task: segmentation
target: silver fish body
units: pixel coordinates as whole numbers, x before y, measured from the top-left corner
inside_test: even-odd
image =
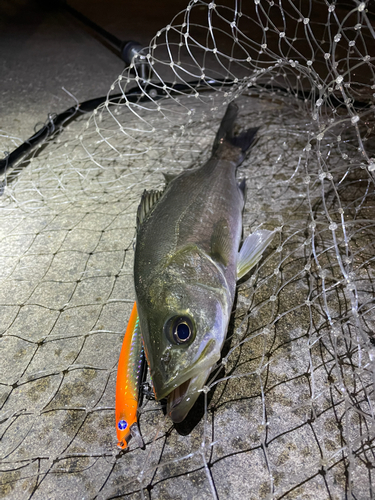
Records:
[[[145,192],[138,213],[138,226],[135,253],[134,273],[137,307],[145,350],[157,399],[168,397],[168,413],[174,422],[183,420],[197,398],[213,367],[220,358],[220,352],[225,340],[236,288],[238,255],[242,231],[242,213],[244,205],[244,183],[239,185],[235,175],[236,169],[243,159],[245,150],[251,145],[257,129],[250,129],[234,139],[232,131],[238,108],[232,103],[228,108],[216,137],[211,158],[200,168],[186,170],[168,183],[163,193]]]

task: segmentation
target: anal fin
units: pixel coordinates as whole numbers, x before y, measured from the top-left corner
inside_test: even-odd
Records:
[[[246,178],[244,178],[239,182],[238,186],[240,190],[241,191],[243,196],[244,204],[246,203],[247,195],[247,191]]]

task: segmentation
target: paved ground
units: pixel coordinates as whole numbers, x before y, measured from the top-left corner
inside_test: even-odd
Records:
[[[141,450],[132,442],[129,453],[118,453],[114,428],[114,400],[117,358],[134,297],[132,272],[135,214],[142,191],[163,186],[162,172],[173,172],[205,160],[230,95],[221,93],[139,106],[105,107],[88,122],[82,118],[40,152],[15,179],[2,200],[0,231],[1,308],[0,371],[0,497],[14,500],[75,498],[188,499],[222,498],[334,500],[371,498],[374,466],[371,380],[374,359],[369,344],[373,329],[373,195],[363,167],[363,151],[371,151],[370,140],[359,153],[354,119],[340,116],[317,141],[318,122],[312,118],[313,105],[268,94],[262,99],[241,90],[239,127],[261,126],[257,147],[238,175],[248,177],[248,200],[244,214],[244,233],[248,233],[260,224],[281,229],[257,272],[239,286],[236,310],[230,328],[231,340],[215,392],[209,392],[209,412],[200,411],[177,431],[164,416],[159,404],[145,400],[140,420],[147,449]],[[9,150],[32,133],[36,124],[80,101],[106,94],[125,66],[110,47],[53,2],[3,1],[0,7],[0,110],[3,150]],[[185,6],[185,1],[144,2],[99,2],[71,0],[71,4],[120,39],[137,39],[143,46]],[[324,24],[318,24],[314,49],[323,46]],[[300,21],[298,37],[309,32],[309,22]],[[207,8],[197,5],[197,20],[207,18]],[[257,65],[267,67],[267,57],[259,51]],[[191,62],[191,56],[181,52],[181,67]],[[349,237],[341,232],[343,209]],[[268,42],[277,51],[282,36]],[[371,137],[369,121],[360,134]],[[281,31],[283,19],[277,15],[274,21]],[[317,17],[327,19],[326,6]],[[307,57],[301,75],[309,72]],[[205,36],[196,29],[198,42]],[[275,78],[285,78],[276,68]],[[161,68],[169,78],[170,67]]]
[[[0,45],[2,79],[0,83],[2,128],[7,128],[11,123],[12,132],[25,138],[37,122],[44,122],[48,114],[60,112],[74,104],[74,99],[81,101],[106,94],[110,86],[124,67],[122,60],[113,53],[110,48],[97,39],[94,31],[87,28],[62,8],[59,8],[59,2],[40,2],[31,0],[5,1],[0,4],[0,24],[1,28]],[[135,39],[146,46],[159,27],[163,27],[185,2],[165,2],[165,7],[157,11],[149,6],[149,2],[126,2],[112,1],[107,3],[78,1],[71,4],[122,40]]]

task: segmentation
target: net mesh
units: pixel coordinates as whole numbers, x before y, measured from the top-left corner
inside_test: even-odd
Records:
[[[89,118],[81,117],[10,172],[0,201],[1,323],[0,400],[0,497],[13,499],[78,498],[132,498],[365,499],[374,498],[374,384],[375,378],[374,299],[375,211],[374,75],[375,39],[370,2],[266,1],[212,3],[194,0],[159,33],[112,85],[106,101]],[[200,398],[197,421],[174,428],[156,401],[144,398],[139,425],[147,447],[142,451],[133,441],[125,454],[116,447],[114,412],[116,368],[124,332],[134,299],[132,270],[136,212],[143,189],[160,189],[164,184],[163,175],[206,162],[226,104],[235,99],[241,109],[237,127],[260,126],[258,142],[237,174],[247,178],[247,201],[244,213],[244,235],[259,227],[277,230],[276,237],[250,278],[240,282],[223,358]],[[13,150],[18,140],[4,133],[1,138],[3,151]],[[139,86],[140,99],[128,99],[128,90]],[[111,95],[123,92],[124,99],[115,105]],[[199,79],[200,86],[177,87]]]

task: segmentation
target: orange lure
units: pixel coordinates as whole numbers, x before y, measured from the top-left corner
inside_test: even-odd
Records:
[[[127,449],[129,440],[132,436],[136,439],[141,448],[144,444],[138,428],[137,415],[140,391],[140,387],[143,380],[145,361],[136,303],[134,303],[124,338],[121,351],[118,365],[116,387],[116,426],[118,442],[118,446],[122,449]]]

